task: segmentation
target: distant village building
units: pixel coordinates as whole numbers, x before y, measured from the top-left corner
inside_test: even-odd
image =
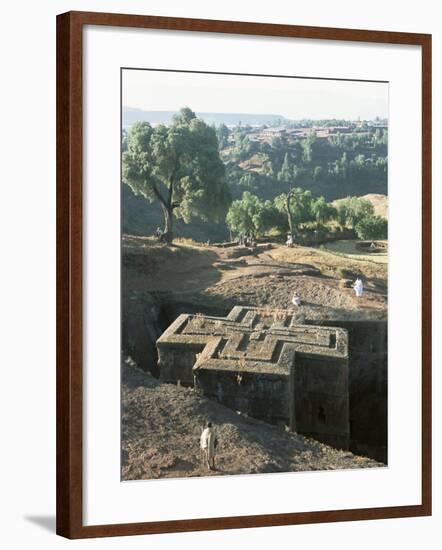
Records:
[[[305,139],[313,135],[318,139],[328,139],[334,136],[341,135],[346,135],[354,133],[369,135],[369,127],[374,128],[388,128],[384,121],[368,123],[365,128],[361,122],[351,124],[344,126],[326,126],[314,125],[310,127],[295,127],[283,126],[259,128],[254,128],[249,131],[249,140],[256,142],[269,142],[275,138],[285,139],[291,142]]]
[[[280,137],[286,134],[287,130],[286,127],[272,127],[261,130],[260,134],[265,137]]]

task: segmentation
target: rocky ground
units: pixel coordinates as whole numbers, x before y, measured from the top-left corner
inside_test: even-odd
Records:
[[[291,248],[275,243],[261,244],[253,250],[243,247],[222,248],[211,246],[196,246],[192,243],[178,242],[171,246],[165,246],[150,238],[123,236],[123,302],[128,334],[126,343],[134,348],[144,345],[146,357],[141,355],[136,361],[144,361],[144,368],[154,371],[156,365],[155,342],[163,330],[182,312],[194,313],[199,311],[216,315],[224,315],[235,305],[283,308],[292,307],[291,300],[294,290],[300,294],[302,301],[297,314],[313,319],[342,318],[343,313],[346,319],[385,319],[387,314],[387,266],[366,260],[357,260],[339,255],[324,249],[298,246]],[[344,452],[241,415],[216,403],[196,395],[192,390],[160,383],[150,375],[126,365],[123,369],[122,404],[122,479],[133,479],[334,469],[382,466],[375,461]],[[212,473],[202,467],[199,446],[200,429],[209,419],[216,424],[220,441],[217,471]],[[349,285],[357,272],[363,276],[366,291],[361,299],[357,299]]]
[[[294,433],[289,433],[260,421],[241,415],[219,404],[199,396],[191,389],[160,383],[150,375],[137,369],[129,360],[122,367],[122,480],[174,477],[190,477],[211,475],[242,474],[383,467],[384,465],[368,458],[358,456],[346,451],[341,451]],[[199,445],[200,430],[209,419],[216,427],[219,443],[215,471],[208,471],[202,463]]]
[[[387,266],[366,260],[356,260],[338,255],[324,249],[298,246],[291,248],[276,244],[264,244],[252,249],[241,247],[228,248],[204,247],[195,247],[179,244],[174,247],[166,247],[152,243],[149,239],[127,237],[127,253],[130,258],[136,257],[142,268],[128,270],[127,286],[134,290],[146,290],[154,292],[171,292],[194,301],[212,302],[226,309],[236,304],[282,308],[291,307],[291,297],[296,290],[302,298],[302,308],[313,309],[322,313],[331,310],[361,311],[370,310],[385,314],[387,303]],[[357,300],[350,286],[356,274],[363,275],[365,287],[364,297]]]

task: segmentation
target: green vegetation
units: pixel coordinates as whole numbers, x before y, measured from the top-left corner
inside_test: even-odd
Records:
[[[274,206],[271,201],[263,201],[249,192],[244,192],[241,200],[234,201],[231,206],[227,214],[226,221],[232,232],[237,235],[243,234],[255,238],[265,233],[274,227],[279,223],[278,214]]]
[[[280,191],[287,192],[290,187],[301,187],[323,196],[329,201],[349,195],[359,196],[371,192],[385,193],[387,185],[387,147],[388,135],[387,131],[378,129],[371,131],[343,134],[338,131],[327,138],[320,137],[312,130],[306,138],[296,139],[284,134],[265,140],[255,139],[256,131],[247,127],[241,127],[229,131],[229,137],[226,138],[224,129],[223,144],[229,141],[231,145],[227,150],[220,144],[221,151],[227,166],[227,175],[234,197],[242,175],[250,171],[249,166],[245,165],[253,159],[255,165],[252,169],[258,177],[254,181],[256,191],[265,198],[273,198]]]
[[[283,227],[293,235],[298,233],[301,224],[306,223],[313,220],[314,218],[312,207],[313,202],[312,193],[308,190],[303,190],[300,188],[293,188],[286,194],[282,194],[275,198],[275,206],[278,211],[286,216],[287,221]]]
[[[341,279],[356,279],[356,278],[361,276],[361,272],[359,270],[342,267],[337,267],[336,272],[337,276]]]
[[[317,199],[313,201],[311,206],[312,214],[314,215],[316,222],[323,225],[337,217],[337,210],[331,205],[326,202],[325,198],[321,196]]]
[[[159,125],[153,129],[148,122],[136,122],[130,129],[127,135],[127,149],[123,153],[123,181],[128,184],[136,195],[140,195],[149,201],[157,200],[162,208],[164,219],[163,239],[167,242],[171,242],[173,237],[173,216],[183,219],[187,224],[194,216],[206,219],[223,219],[231,200],[230,193],[225,181],[224,166],[219,156],[218,143],[215,131],[204,122],[196,117],[190,109],[184,107],[169,126]]]
[[[286,194],[281,194],[272,201],[264,201],[248,191],[244,192],[241,199],[233,202],[226,217],[226,222],[233,234],[237,235],[241,234],[256,237],[267,233],[273,230],[280,232],[288,232],[295,236],[303,229],[307,227],[330,231],[339,223],[342,229],[352,229],[359,239],[383,239],[387,237],[387,220],[373,214],[373,206],[369,201],[353,197],[349,197],[341,202],[338,209],[327,203],[324,197],[314,198],[309,190],[304,190],[300,188],[293,188]]]
[[[359,239],[367,240],[380,239],[387,239],[388,233],[388,223],[386,219],[379,216],[370,215],[359,220],[354,228]]]
[[[387,194],[387,130],[342,120],[316,121],[282,121],[283,126],[272,128],[241,125],[230,127],[223,123],[210,126],[200,119],[189,108],[183,108],[169,125],[159,124],[154,127],[147,122],[136,122],[122,135],[123,167],[123,181],[143,202],[123,192],[124,230],[140,234],[152,234],[159,225],[161,212],[164,222],[163,240],[170,242],[174,234],[204,242],[226,240],[230,234],[243,234],[255,237],[271,233],[290,233],[295,236],[304,231],[322,230],[326,232],[347,229],[347,238],[374,239],[386,238],[387,221],[375,215],[372,203],[357,197],[369,193]],[[336,207],[331,204],[337,198],[342,199]]]
[[[372,216],[374,212],[374,208],[370,202],[356,197],[348,197],[340,203],[337,212],[339,222],[342,227],[348,227],[352,229],[362,220],[368,216]]]

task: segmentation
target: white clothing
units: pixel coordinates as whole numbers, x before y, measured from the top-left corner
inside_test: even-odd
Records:
[[[203,431],[201,435],[200,442],[201,449],[205,450],[208,454],[209,458],[213,456],[215,452],[215,441],[216,437],[215,432],[213,428],[206,427]]]
[[[301,300],[299,296],[298,295],[294,295],[292,299],[292,301],[293,305],[300,306],[301,304]]]
[[[357,297],[361,297],[363,293],[363,285],[362,281],[358,278],[355,282],[353,286],[355,293]]]

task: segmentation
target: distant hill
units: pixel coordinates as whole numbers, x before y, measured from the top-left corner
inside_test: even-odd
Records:
[[[371,193],[358,197],[368,201],[372,203],[374,210],[375,215],[383,217],[387,219],[388,217],[388,196],[384,194]],[[346,199],[338,199],[333,202],[334,207],[338,207],[340,202]]]
[[[246,125],[257,126],[277,124],[282,124],[289,121],[284,116],[277,114],[234,113],[228,113],[196,112],[196,115],[207,123],[219,125],[224,124],[228,126]],[[123,127],[126,128],[138,121],[146,121],[152,124],[167,124],[171,122],[172,118],[179,111],[149,111],[123,106],[122,113],[122,119]]]

